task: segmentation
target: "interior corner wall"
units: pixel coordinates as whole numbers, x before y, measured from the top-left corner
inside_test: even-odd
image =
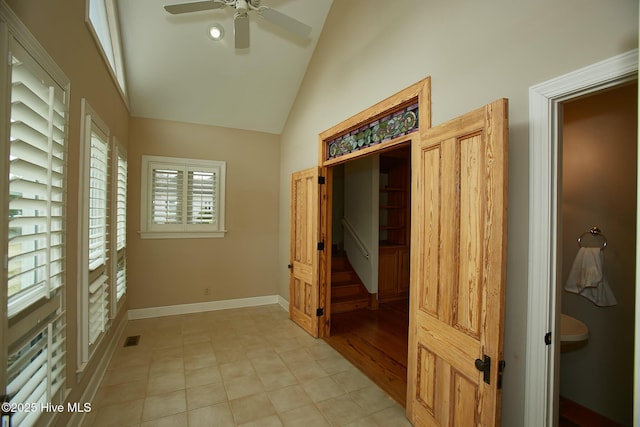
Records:
[[[279,266],[277,257],[278,217],[279,135],[210,126],[132,117],[130,126],[129,173],[128,248],[128,302],[131,309],[158,307],[270,295],[277,294],[277,271]],[[150,155],[226,161],[226,201],[225,224],[228,231],[224,238],[186,239],[142,239],[137,232],[140,228],[140,172],[142,155]]]
[[[77,280],[78,258],[78,206],[81,118],[81,99],[86,98],[92,108],[109,127],[111,135],[115,136],[124,147],[128,147],[129,112],[85,23],[85,10],[86,0],[6,0],[7,4],[43,47],[70,80],[70,96],[68,120],[69,131],[67,161],[68,180],[67,184],[66,285],[66,318],[67,324],[66,337],[67,347],[66,358],[66,386],[69,390],[68,402],[80,402],[96,369],[101,353],[105,352],[121,322],[125,320],[126,306],[112,322],[112,326],[96,351],[97,355],[86,368],[82,377],[77,377],[77,308],[78,286]],[[57,425],[66,425],[70,414],[62,413],[57,421]]]
[[[335,0],[282,135],[280,165],[279,265],[287,265],[289,245],[289,183],[291,173],[318,164],[318,134],[427,76],[431,76],[432,122],[434,126],[500,98],[509,98],[509,173],[508,238],[505,337],[504,354],[506,362],[502,399],[502,425],[524,425],[526,342],[526,314],[528,287],[541,284],[528,284],[529,158],[528,91],[531,86],[638,47],[638,1],[621,0],[614,3],[591,0],[516,2],[508,0],[429,2],[418,0],[383,1],[379,0]],[[279,270],[278,283],[279,295],[288,296],[287,270]]]

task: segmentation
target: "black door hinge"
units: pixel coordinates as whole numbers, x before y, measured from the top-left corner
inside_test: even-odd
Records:
[[[489,356],[485,355],[484,354],[483,359],[475,359],[475,366],[478,371],[483,372],[483,379],[485,383],[490,384],[491,359]]]
[[[545,334],[544,341],[546,345],[551,345],[552,341],[552,334],[551,332],[548,332]]]
[[[324,315],[324,309],[322,308],[317,308],[316,312],[316,316],[319,317]]]
[[[318,184],[325,184],[326,182],[326,180],[324,176],[318,176]]]
[[[321,251],[325,249],[325,245],[323,240],[322,242],[318,242],[317,246],[317,250]]]

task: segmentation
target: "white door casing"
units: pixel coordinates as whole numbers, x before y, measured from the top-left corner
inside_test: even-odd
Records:
[[[529,91],[530,160],[529,179],[529,249],[526,368],[525,377],[525,427],[553,426],[557,417],[555,399],[559,344],[557,331],[556,285],[558,194],[558,156],[560,104],[565,101],[613,86],[637,78],[638,64],[638,53],[636,49],[531,87]],[[640,374],[636,371],[634,409],[640,407]],[[636,357],[635,366],[640,366],[640,328],[636,328]],[[545,345],[545,336],[550,331],[552,335],[551,344]],[[636,326],[640,320],[640,313],[636,313]],[[636,306],[640,300],[640,294],[636,294]],[[636,269],[636,282],[638,282],[638,269]]]

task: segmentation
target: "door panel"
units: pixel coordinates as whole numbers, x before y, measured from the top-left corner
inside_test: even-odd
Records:
[[[319,307],[318,260],[318,211],[319,197],[318,182],[319,168],[313,168],[293,173],[291,178],[290,233],[290,268],[290,318],[314,337],[318,337],[318,318],[315,311]]]
[[[499,426],[500,408],[500,391],[498,385],[498,366],[503,357],[504,293],[506,258],[507,148],[507,100],[500,100],[464,116],[423,132],[419,143],[413,145],[411,280],[407,413],[415,426]],[[476,358],[483,362],[485,354],[491,358],[488,378],[476,366]]]

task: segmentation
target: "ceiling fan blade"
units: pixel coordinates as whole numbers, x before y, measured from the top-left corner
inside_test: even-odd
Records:
[[[312,28],[308,25],[301,22],[278,11],[269,7],[263,6],[258,9],[258,13],[264,17],[267,20],[289,31],[302,37],[308,37]]]
[[[236,14],[234,17],[234,24],[235,46],[236,49],[244,49],[249,48],[250,37],[249,24],[249,18],[247,14]]]
[[[225,6],[225,4],[212,0],[207,0],[203,1],[169,5],[165,5],[164,7],[167,12],[171,14],[180,14],[200,11],[207,10],[216,9]]]

